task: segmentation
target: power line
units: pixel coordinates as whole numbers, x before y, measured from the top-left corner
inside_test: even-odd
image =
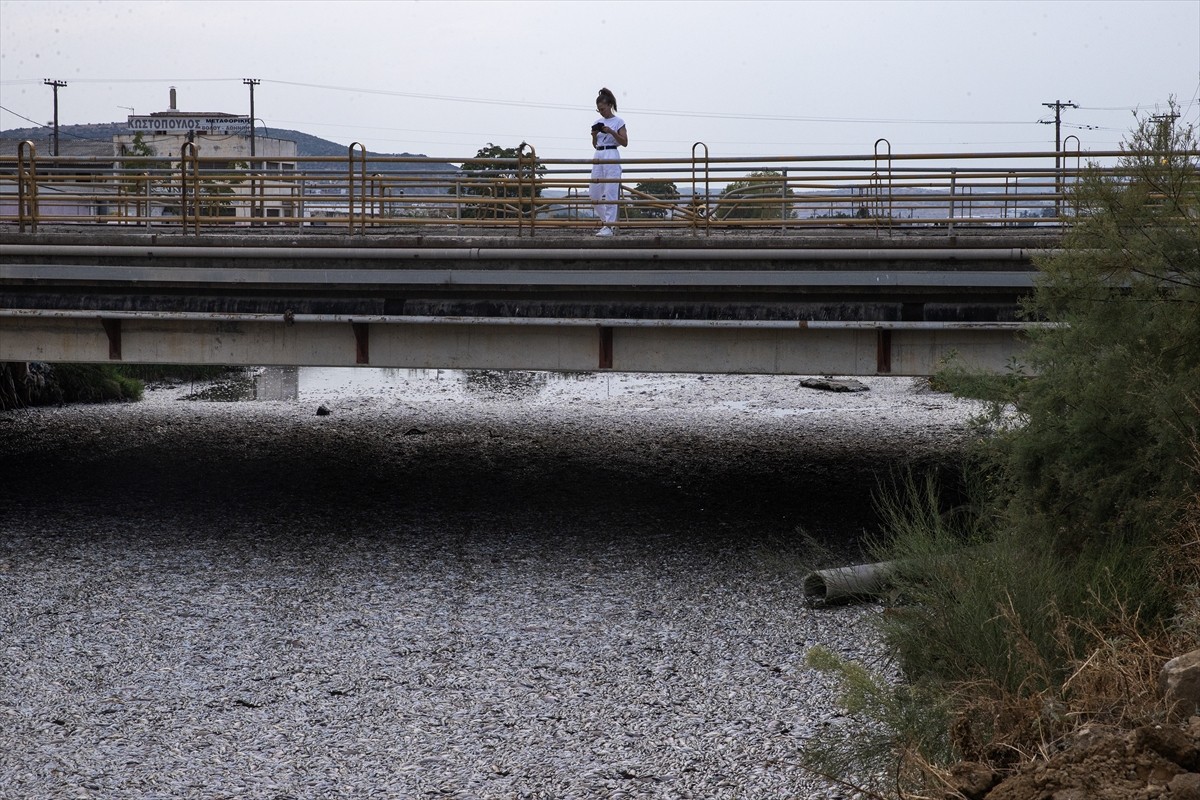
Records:
[[[719,119],[813,123],[913,124],[960,125],[1027,125],[1029,120],[978,120],[830,117],[750,114],[745,113],[631,108],[627,111],[643,115]],[[350,93],[486,105],[586,112],[591,111],[591,107],[575,104],[484,98],[334,85],[265,79],[265,83],[279,85]],[[89,83],[159,83],[172,81],[179,82],[213,82],[233,79],[126,79],[110,81],[102,79],[81,79]]]

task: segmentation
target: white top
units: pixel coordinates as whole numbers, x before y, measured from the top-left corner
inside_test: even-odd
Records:
[[[618,131],[625,126],[625,122],[619,117],[615,115],[607,119],[603,117],[598,118],[596,122],[604,125],[615,131]],[[596,138],[596,147],[617,146],[618,144],[616,138],[609,133],[599,132]]]

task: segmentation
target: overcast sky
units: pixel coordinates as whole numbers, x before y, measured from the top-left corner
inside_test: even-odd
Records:
[[[359,140],[372,151],[420,153],[459,161],[490,142],[510,148],[526,140],[544,159],[589,157],[595,94],[602,85],[614,90],[631,139],[626,157],[687,157],[699,141],[715,156],[865,154],[883,136],[894,153],[1053,150],[1055,112],[1043,104],[1064,101],[1062,136],[1077,135],[1085,150],[1113,150],[1135,122],[1132,113],[1159,114],[1175,96],[1187,123],[1200,120],[1200,0],[876,2],[639,1],[475,2],[442,0],[353,2],[224,0],[0,0],[0,130],[47,123],[53,116],[52,91],[42,80],[59,80],[60,124],[112,122],[169,108],[169,86],[176,86],[180,111],[249,113],[247,78],[256,78],[255,115],[265,127],[296,129],[345,144]]]

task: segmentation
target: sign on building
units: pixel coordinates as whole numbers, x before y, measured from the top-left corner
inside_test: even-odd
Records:
[[[250,117],[232,116],[211,117],[186,115],[149,115],[145,116],[128,116],[128,128],[133,131],[138,131],[178,133],[198,132],[228,134],[245,133],[250,130]]]

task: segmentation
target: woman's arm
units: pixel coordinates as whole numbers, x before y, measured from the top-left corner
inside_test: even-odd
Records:
[[[612,135],[616,140],[620,146],[628,146],[628,139],[626,127],[624,125],[617,131],[605,126],[593,132],[592,137],[594,149],[597,145],[597,133],[606,133]]]

